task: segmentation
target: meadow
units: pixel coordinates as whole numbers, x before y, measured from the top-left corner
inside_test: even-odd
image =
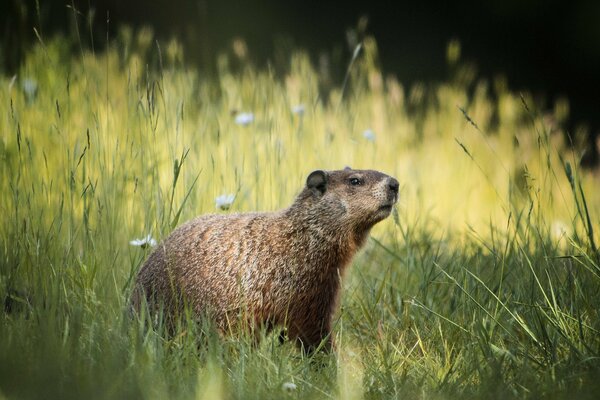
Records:
[[[567,99],[546,104],[528,93],[513,92],[502,77],[479,77],[473,67],[461,61],[459,44],[449,44],[447,80],[406,86],[379,70],[376,41],[368,37],[350,64],[344,83],[324,91],[325,78],[303,51],[293,51],[282,68],[255,67],[239,49],[221,55],[215,76],[204,75],[182,63],[183,52],[175,41],[157,47],[150,31],[126,31],[103,52],[73,51],[65,38],[40,43],[31,51],[17,76],[0,76],[0,295],[5,307],[0,313],[0,398],[309,399],[597,398],[600,387],[600,255],[596,247],[600,223],[599,175],[579,168],[582,132],[564,132],[562,127],[570,112]],[[384,171],[400,180],[400,200],[391,217],[374,228],[366,246],[347,273],[335,330],[337,353],[304,356],[290,343],[279,344],[276,336],[266,335],[257,347],[244,335],[220,338],[205,321],[183,324],[172,337],[128,315],[127,306],[133,278],[152,248],[129,242],[148,236],[160,242],[177,225],[199,214],[287,208],[314,169],[340,169],[346,166]],[[234,195],[229,210],[216,208],[217,197]]]

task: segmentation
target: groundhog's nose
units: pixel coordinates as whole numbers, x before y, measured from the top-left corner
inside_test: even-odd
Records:
[[[399,182],[394,178],[389,178],[387,185],[390,190],[391,191],[396,195],[398,194],[399,186]]]

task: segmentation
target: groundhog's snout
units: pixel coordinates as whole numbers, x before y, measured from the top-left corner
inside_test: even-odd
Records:
[[[389,177],[387,183],[387,187],[389,191],[391,198],[390,200],[394,203],[398,200],[399,183],[395,178],[391,177]]]
[[[389,180],[388,181],[387,185],[389,189],[393,194],[397,196],[399,188],[399,183],[395,178],[391,177],[387,179]]]

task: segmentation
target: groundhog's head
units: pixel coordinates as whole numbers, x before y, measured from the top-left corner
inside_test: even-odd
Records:
[[[398,198],[399,183],[396,179],[377,171],[371,170],[354,170],[349,167],[343,170],[331,171],[316,170],[308,176],[304,193],[312,199],[315,207],[330,216],[346,222],[355,229],[368,229],[389,215]]]

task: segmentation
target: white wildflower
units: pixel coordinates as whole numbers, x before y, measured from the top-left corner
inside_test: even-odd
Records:
[[[282,390],[289,393],[294,391],[297,389],[297,385],[291,382],[286,382],[282,384]]]
[[[235,123],[239,125],[246,126],[253,122],[254,120],[254,114],[247,112],[241,112],[236,115],[235,119]]]
[[[215,199],[216,203],[216,208],[222,210],[228,210],[233,202],[235,198],[235,194],[230,194],[226,195],[224,194],[219,196]]]
[[[304,115],[305,111],[305,105],[303,104],[299,104],[297,105],[292,107],[291,109],[292,113],[300,116]]]
[[[29,78],[25,78],[21,83],[22,89],[28,102],[30,102],[34,100],[37,94],[38,89],[38,85],[36,81],[33,79]]]
[[[564,222],[560,220],[554,220],[551,226],[551,235],[554,240],[554,241],[559,242],[564,238],[570,236],[571,232],[569,226]]]
[[[145,248],[149,246],[153,247],[157,245],[157,241],[149,234],[144,238],[131,240],[129,243],[133,246],[137,246],[143,248]]]
[[[376,138],[376,136],[374,132],[370,129],[366,129],[362,134],[365,139],[369,141],[374,142]]]

